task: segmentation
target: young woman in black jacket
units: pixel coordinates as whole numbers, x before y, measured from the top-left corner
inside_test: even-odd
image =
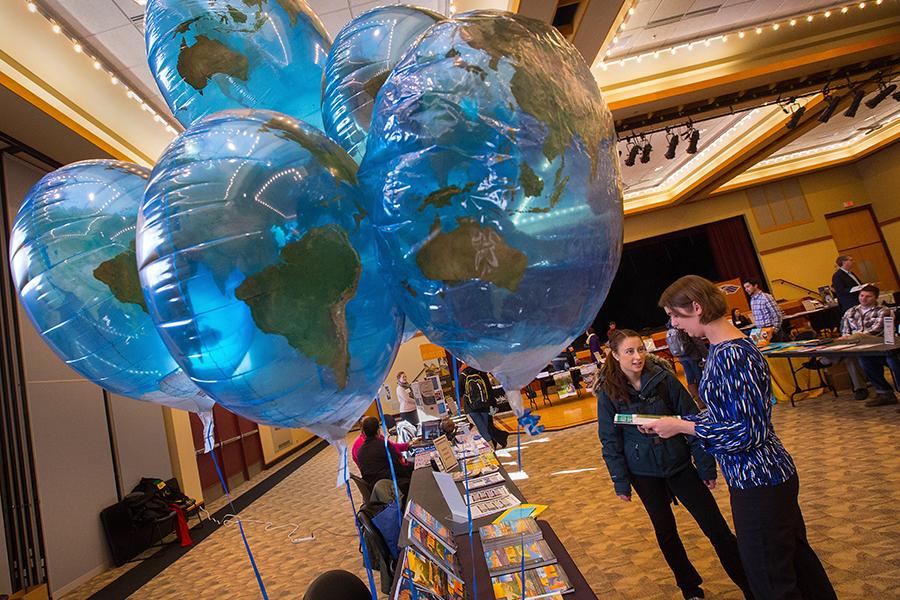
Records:
[[[752,598],[738,552],[736,540],[710,492],[716,481],[715,461],[693,437],[677,436],[666,440],[633,425],[614,425],[614,414],[684,415],[697,413],[697,407],[687,391],[672,373],[648,361],[641,336],[630,330],[617,330],[612,334],[606,364],[596,388],[598,400],[598,427],[603,457],[612,478],[617,497],[630,503],[632,487],[636,491],[652,522],[660,548],[685,599],[703,598],[702,579],[690,561],[678,534],[675,518],[670,505],[675,498],[688,509],[712,544],[725,571],[748,598]]]

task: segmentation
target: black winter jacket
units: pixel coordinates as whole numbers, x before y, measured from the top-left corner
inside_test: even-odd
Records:
[[[697,413],[697,407],[687,391],[673,374],[647,360],[642,373],[640,392],[630,388],[629,398],[612,400],[598,384],[595,390],[598,398],[598,431],[602,446],[602,454],[618,495],[631,495],[630,474],[666,478],[690,466],[692,456],[701,479],[710,480],[717,478],[715,460],[704,450],[696,437],[680,435],[665,440],[653,434],[643,434],[633,425],[618,426],[614,424],[614,414],[619,413],[630,413],[660,415],[687,415]]]

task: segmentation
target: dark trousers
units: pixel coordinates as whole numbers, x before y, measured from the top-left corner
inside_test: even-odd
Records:
[[[735,488],[730,489],[732,512],[740,553],[751,588],[756,598],[770,600],[836,600],[837,596],[821,563],[807,541],[805,525],[798,501],[799,481],[796,474],[783,483],[775,486],[761,486],[743,490]]]
[[[675,519],[671,506],[672,494],[688,510],[712,544],[725,571],[747,598],[752,598],[740,557],[736,540],[720,511],[711,492],[701,480],[695,468],[691,466],[667,478],[631,475],[631,482],[650,517],[661,550],[676,579],[676,583],[686,598],[695,595],[699,595],[702,579],[690,561],[678,533]]]
[[[878,393],[887,394],[892,392],[891,386],[887,381],[884,375],[884,369],[886,365],[890,369],[895,386],[900,386],[900,360],[894,355],[887,356],[864,356],[857,359],[866,376]]]

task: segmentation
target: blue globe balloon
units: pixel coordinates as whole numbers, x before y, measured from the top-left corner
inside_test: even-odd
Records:
[[[94,160],[70,164],[43,177],[28,193],[13,224],[10,243],[11,271],[22,305],[39,333],[57,355],[81,375],[112,392],[132,398],[197,412],[210,411],[214,403],[187,378],[169,353],[152,323],[139,283],[135,257],[135,229],[138,210],[150,171],[129,163],[110,160]]]
[[[411,320],[404,318],[404,325],[401,337],[401,343],[405,343],[410,340],[414,338],[418,332],[418,328],[413,324]]]
[[[244,110],[220,112],[196,122],[170,145],[153,171],[141,209],[137,246],[140,277],[156,324],[176,360],[199,385],[229,410],[259,423],[308,429],[331,441],[341,439],[374,398],[396,354],[403,318],[387,291],[377,263],[373,230],[356,186],[356,165],[344,151],[311,126],[276,112]]]
[[[592,322],[607,293],[621,256],[623,218],[622,195],[612,119],[587,65],[576,49],[548,24],[500,11],[478,11],[440,23],[429,29],[393,70],[379,94],[359,178],[371,204],[382,264],[402,311],[431,340],[477,368],[495,373],[508,391],[521,389],[567,344]]]
[[[240,108],[257,108],[277,110],[321,128],[321,88],[324,65],[330,46],[329,36],[317,17],[303,0],[149,0],[146,10],[145,39],[150,69],[172,113],[186,127],[199,118],[220,110]]]
[[[394,5],[374,8],[351,20],[337,35],[327,59],[323,91],[322,108],[325,132],[360,163],[365,152],[365,141],[370,125],[375,98],[384,81],[403,54],[425,30],[445,17],[437,13],[413,6]]]

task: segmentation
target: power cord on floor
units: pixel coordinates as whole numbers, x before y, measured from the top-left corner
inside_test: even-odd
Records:
[[[301,526],[295,523],[277,524],[273,522],[250,518],[242,518],[237,515],[229,513],[225,515],[221,521],[213,517],[206,509],[201,507],[200,512],[204,514],[207,519],[219,525],[224,526],[235,523],[264,525],[264,531],[268,532],[291,528],[287,535],[293,545],[316,540],[316,532],[329,534],[336,537],[358,538],[357,533],[340,533],[324,528],[320,528],[317,530],[310,530],[308,536],[298,537],[294,537]]]

